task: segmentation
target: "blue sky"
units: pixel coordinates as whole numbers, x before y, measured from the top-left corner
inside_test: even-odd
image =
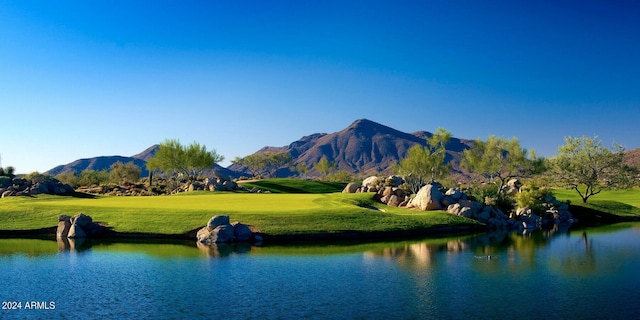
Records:
[[[366,118],[405,132],[445,128],[458,138],[477,139],[493,135],[518,138],[524,147],[552,157],[565,136],[597,136],[607,145],[615,141],[629,149],[640,148],[640,4],[631,1],[221,1],[0,1],[0,152],[3,166],[15,166],[19,172],[45,171],[81,158],[105,155],[133,155],[170,137],[187,144],[196,141],[226,156],[225,166],[235,157],[249,155],[264,146],[283,146],[311,133],[339,131],[357,119]]]

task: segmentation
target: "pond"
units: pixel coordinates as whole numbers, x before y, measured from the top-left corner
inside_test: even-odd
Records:
[[[32,239],[0,239],[0,298],[2,302],[1,319],[111,319],[115,318],[158,319],[210,318],[219,319],[504,319],[577,318],[581,319],[636,318],[640,312],[640,223],[629,223],[589,229],[537,231],[526,235],[505,232],[463,237],[388,242],[290,245],[197,247],[194,243],[143,243],[96,241],[82,243]]]

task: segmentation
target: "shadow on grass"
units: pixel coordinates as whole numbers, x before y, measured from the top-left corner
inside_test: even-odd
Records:
[[[593,225],[598,225],[605,224],[628,221],[640,221],[640,209],[631,205],[615,201],[602,200],[600,201],[593,201],[592,203],[582,204],[572,204],[569,210],[574,217],[578,219],[580,224]]]

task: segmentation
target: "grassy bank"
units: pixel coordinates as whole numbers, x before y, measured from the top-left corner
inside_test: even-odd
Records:
[[[415,230],[445,226],[474,225],[478,222],[441,212],[428,212],[389,207],[374,202],[371,194],[274,194],[190,192],[178,195],[151,197],[102,197],[87,199],[53,196],[0,198],[0,230],[29,230],[56,226],[59,214],[73,215],[82,212],[93,217],[94,221],[105,222],[117,232],[168,234],[182,234],[205,225],[209,218],[215,215],[229,215],[232,220],[256,226],[264,233],[271,235],[317,234],[347,232],[384,232],[404,230]]]
[[[597,195],[590,197],[587,203],[583,204],[580,197],[574,190],[554,190],[553,193],[559,200],[564,201],[569,200],[571,204],[570,212],[581,221],[590,224],[599,224],[635,220],[640,220],[640,188],[625,190],[605,191]]]
[[[341,192],[346,185],[346,183],[314,181],[310,181],[298,179],[283,178],[281,179],[269,179],[246,182],[240,181],[240,184],[248,189],[256,187],[264,191],[268,191],[274,193],[330,193]]]

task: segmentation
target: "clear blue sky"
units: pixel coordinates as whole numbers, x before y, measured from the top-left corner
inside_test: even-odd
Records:
[[[44,171],[80,158],[108,155],[133,155],[170,137],[187,144],[196,140],[226,157],[225,166],[236,156],[249,155],[264,146],[283,146],[311,133],[339,131],[361,117],[407,132],[445,128],[458,138],[485,138],[491,134],[518,138],[524,147],[552,157],[565,136],[597,136],[608,146],[614,141],[630,149],[640,147],[640,5],[635,1],[314,1],[49,1],[5,0],[0,2],[0,148],[3,166],[15,166],[18,172]]]

